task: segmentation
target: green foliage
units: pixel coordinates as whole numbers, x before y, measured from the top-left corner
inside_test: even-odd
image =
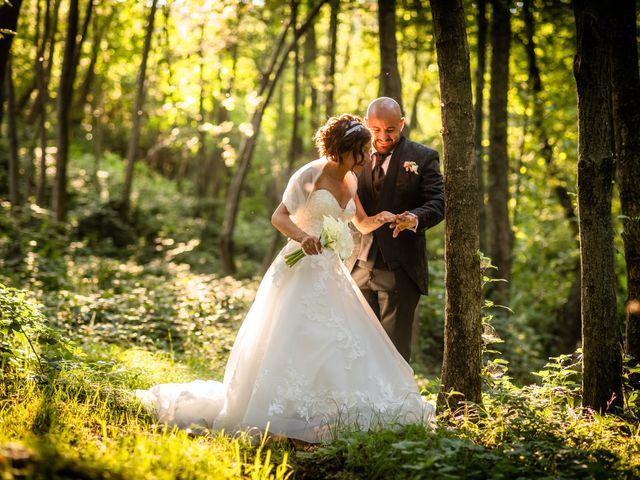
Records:
[[[6,387],[6,382],[15,377],[19,378],[34,375],[46,379],[51,372],[58,369],[61,361],[72,353],[73,347],[69,340],[63,336],[59,330],[49,325],[46,318],[41,312],[27,297],[27,292],[9,288],[0,283],[0,372],[3,380],[0,384],[0,392]]]
[[[69,239],[68,228],[53,221],[46,211],[34,206],[29,209],[16,209],[11,215],[8,203],[0,203],[0,271],[34,288],[56,289],[61,288],[65,285],[66,277],[66,268],[65,255],[69,246]]]

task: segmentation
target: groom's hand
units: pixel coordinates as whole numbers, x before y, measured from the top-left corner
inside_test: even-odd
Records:
[[[301,246],[306,255],[315,255],[321,253],[322,247],[320,240],[316,237],[310,235],[306,235],[301,241]]]
[[[396,215],[395,220],[390,224],[390,228],[394,229],[392,236],[396,238],[401,231],[408,229],[416,231],[417,223],[417,216],[409,212],[406,211],[401,214]]]

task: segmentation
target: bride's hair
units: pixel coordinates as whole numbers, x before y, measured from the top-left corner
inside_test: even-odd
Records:
[[[362,164],[364,161],[362,150],[370,145],[371,139],[371,133],[358,116],[347,114],[343,114],[329,118],[325,124],[317,130],[314,136],[314,142],[321,156],[324,156],[337,162],[341,162],[341,157],[348,152],[352,153],[357,165]]]

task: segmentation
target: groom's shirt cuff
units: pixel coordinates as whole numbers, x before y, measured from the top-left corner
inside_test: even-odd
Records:
[[[417,233],[418,226],[419,222],[418,216],[415,214],[411,212],[407,212],[407,213],[415,218],[416,218],[416,223],[415,227],[408,229],[416,233]]]

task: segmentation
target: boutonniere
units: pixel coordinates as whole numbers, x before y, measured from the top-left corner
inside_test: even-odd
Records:
[[[415,162],[405,161],[403,165],[403,169],[404,168],[406,172],[411,172],[415,174],[418,174],[418,166]]]

